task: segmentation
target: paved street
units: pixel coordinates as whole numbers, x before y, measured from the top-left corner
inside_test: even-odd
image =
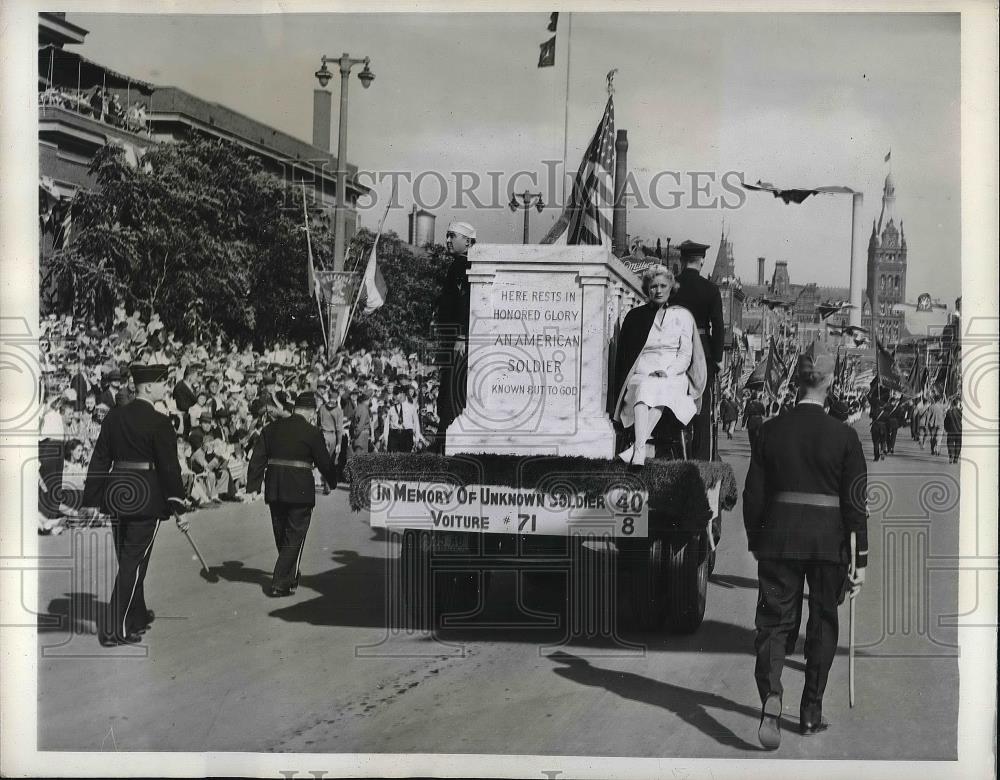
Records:
[[[419,635],[389,635],[385,628],[386,563],[397,551],[349,510],[341,489],[319,499],[302,564],[303,578],[296,596],[275,601],[263,595],[275,554],[264,504],[228,504],[191,515],[192,532],[220,579],[212,584],[201,577],[192,551],[172,522],[161,526],[146,583],[147,601],[158,617],[142,648],[101,649],[93,633],[95,609],[103,604],[114,568],[108,528],[39,539],[41,556],[65,556],[65,569],[46,571],[41,578],[39,686],[39,746],[40,750],[402,752],[673,756],[734,758],[774,756],[760,750],[756,736],[759,707],[752,675],[753,616],[756,597],[755,563],[745,547],[740,507],[728,514],[703,626],[693,636],[624,636],[621,641],[564,640],[560,628],[518,626],[513,577],[497,576],[491,601],[475,623],[448,631],[439,643]],[[857,611],[857,706],[849,711],[847,689],[847,608],[842,609],[841,654],[835,662],[825,703],[829,732],[805,740],[795,733],[803,672],[801,648],[785,669],[785,737],[778,755],[783,758],[955,759],[958,677],[955,633],[943,617],[958,612],[957,573],[935,561],[956,553],[958,537],[958,467],[920,451],[901,430],[895,456],[869,467],[872,485],[871,566]],[[748,458],[746,433],[722,445],[742,489]]]

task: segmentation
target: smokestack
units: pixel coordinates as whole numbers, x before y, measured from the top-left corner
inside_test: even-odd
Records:
[[[331,93],[323,89],[314,89],[313,123],[312,145],[317,148],[329,152],[330,150],[331,118]]]
[[[765,281],[764,282],[765,277],[764,273],[765,257],[757,257],[758,267],[758,272],[757,285],[762,286],[764,285]]]
[[[624,201],[624,189],[628,170],[627,163],[627,155],[628,147],[627,130],[618,129],[616,135],[615,147],[616,151],[616,160],[614,176],[614,199],[612,233],[612,244],[613,252],[618,258],[628,254],[627,237],[627,218],[626,205]]]

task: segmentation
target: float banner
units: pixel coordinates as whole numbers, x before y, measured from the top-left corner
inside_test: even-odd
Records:
[[[370,526],[393,530],[412,529],[443,531],[562,536],[579,535],[610,536],[614,538],[645,538],[648,534],[648,491],[623,486],[610,488],[604,495],[590,496],[566,492],[546,493],[535,490],[489,485],[460,486],[444,483],[373,479],[370,488]]]

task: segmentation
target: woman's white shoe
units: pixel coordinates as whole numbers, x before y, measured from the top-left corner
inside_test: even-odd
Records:
[[[635,455],[635,450],[634,446],[630,446],[618,454],[617,457],[626,463],[631,464]]]

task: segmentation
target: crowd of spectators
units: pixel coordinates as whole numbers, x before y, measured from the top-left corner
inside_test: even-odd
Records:
[[[44,400],[40,415],[39,523],[42,533],[58,533],[69,524],[107,522],[101,515],[83,511],[79,504],[87,469],[104,418],[111,409],[130,402],[135,395],[127,369],[134,363],[161,363],[171,366],[167,396],[158,409],[172,420],[177,436],[177,450],[189,501],[196,507],[209,507],[227,501],[252,501],[245,491],[248,461],[262,427],[277,416],[290,414],[298,392],[315,391],[318,401],[317,422],[338,465],[339,475],[351,454],[374,451],[414,451],[425,448],[436,432],[437,371],[401,349],[341,351],[328,361],[321,348],[291,341],[277,343],[262,351],[218,338],[207,344],[183,343],[167,330],[155,314],[147,320],[118,308],[110,333],[92,323],[67,316],[48,315],[42,322],[40,348]],[[321,485],[325,492],[335,486]]]
[[[78,92],[53,85],[38,93],[39,105],[62,107],[116,126],[134,133],[148,133],[147,106],[138,99],[125,106],[117,93],[105,90],[99,85],[82,92]]]

